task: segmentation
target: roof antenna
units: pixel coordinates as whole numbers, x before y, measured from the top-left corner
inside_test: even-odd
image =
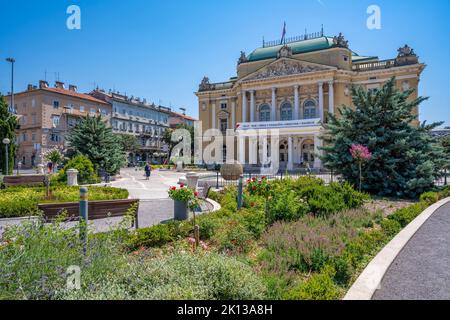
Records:
[[[262,46],[264,49],[265,45],[265,40],[263,35],[262,40]]]
[[[322,23],[321,30],[321,35],[323,38],[324,34],[324,28]]]

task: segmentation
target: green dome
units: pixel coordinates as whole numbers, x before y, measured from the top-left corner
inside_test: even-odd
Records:
[[[323,50],[331,48],[334,46],[333,42],[333,38],[327,37],[323,37],[301,41],[294,42],[286,44],[287,46],[291,48],[293,55],[297,54],[310,52],[319,50]],[[268,59],[276,58],[279,51],[284,45],[275,46],[263,48],[259,48],[253,51],[248,57],[249,62]]]

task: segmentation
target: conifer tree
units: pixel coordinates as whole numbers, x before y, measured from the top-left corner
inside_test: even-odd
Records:
[[[431,135],[430,131],[442,123],[435,123],[428,125],[424,123],[416,127],[411,123],[417,119],[412,111],[428,98],[408,99],[413,92],[412,88],[401,93],[395,86],[395,78],[391,78],[378,92],[365,91],[361,86],[351,88],[354,107],[344,106],[338,110],[340,115],[329,115],[329,122],[325,125],[326,131],[322,138],[324,142],[324,155],[322,159],[326,167],[342,175],[348,181],[355,185],[359,184],[359,174],[358,163],[351,157],[350,148],[354,145],[362,145],[368,148],[372,155],[371,159],[363,167],[362,190],[384,196],[409,197],[416,197],[434,186],[434,182],[439,176],[445,160],[443,149]]]
[[[15,136],[15,130],[18,124],[17,120],[15,115],[9,112],[7,103],[4,97],[0,93],[0,173],[5,174],[12,174],[14,165],[14,161],[16,153]],[[9,171],[10,172],[6,173],[6,153],[5,146],[2,141],[7,137],[11,142],[8,149],[8,167]]]
[[[103,170],[111,175],[118,173],[121,167],[125,165],[126,161],[126,156],[118,137],[113,133],[111,128],[107,126],[104,120],[99,116],[95,117],[85,117],[72,129],[66,138],[73,152],[84,155],[89,158],[97,170]]]

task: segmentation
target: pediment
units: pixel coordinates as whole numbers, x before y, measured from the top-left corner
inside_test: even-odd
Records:
[[[242,81],[260,80],[273,78],[293,75],[317,72],[331,70],[336,70],[336,68],[324,65],[307,62],[290,58],[281,58],[265,66],[251,74],[242,79]]]

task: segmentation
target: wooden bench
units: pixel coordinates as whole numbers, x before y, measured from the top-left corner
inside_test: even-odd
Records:
[[[91,201],[88,202],[88,220],[95,220],[113,217],[118,217],[125,216],[130,208],[135,205],[136,209],[133,225],[138,229],[139,227],[138,220],[139,200],[135,199],[126,199],[122,200],[113,200]],[[79,202],[72,202],[68,203],[58,203],[38,204],[38,208],[43,212],[43,218],[45,222],[53,221],[64,212],[66,215],[66,221],[75,221],[79,220]]]
[[[21,175],[17,176],[5,176],[3,180],[3,184],[4,183],[6,187],[17,186],[30,186],[45,185],[45,180],[46,176],[44,175]]]

